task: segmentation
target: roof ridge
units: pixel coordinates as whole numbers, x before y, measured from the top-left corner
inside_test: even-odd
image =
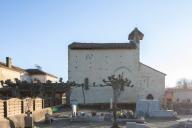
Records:
[[[38,69],[25,69],[25,71],[32,75],[35,74],[39,74],[48,75],[53,77],[58,78],[58,77],[49,73],[48,73],[45,71]]]
[[[147,65],[141,62],[139,62],[139,63],[152,69],[156,71],[165,75],[168,75],[158,70]]]
[[[19,71],[23,71],[25,70],[21,68],[16,66],[12,65],[10,69],[8,66],[7,68],[6,63],[0,61],[0,66],[4,66],[2,67],[12,70]]]
[[[132,42],[120,43],[85,43],[77,42],[73,42],[67,46],[69,47],[67,48],[72,49],[135,49],[137,48],[136,44]]]

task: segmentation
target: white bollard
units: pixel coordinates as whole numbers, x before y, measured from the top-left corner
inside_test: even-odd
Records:
[[[72,115],[74,118],[77,114],[77,105],[72,105]]]

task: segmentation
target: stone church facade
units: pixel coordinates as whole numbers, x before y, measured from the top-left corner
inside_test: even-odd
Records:
[[[84,79],[88,79],[90,87],[89,90],[85,90],[85,103],[87,104],[110,103],[112,97],[112,91],[111,87],[99,87],[101,86],[91,87],[97,85],[104,85],[103,80],[107,78],[108,76],[121,74],[133,82],[131,83],[135,86],[132,88],[126,88],[121,94],[119,98],[119,103],[135,103],[138,98],[145,99],[157,99],[162,100],[164,94],[165,86],[165,74],[144,64],[140,62],[140,40],[142,40],[144,35],[136,28],[128,35],[129,42],[125,43],[86,43],[74,42],[68,46],[68,81],[74,81],[79,84],[84,83]],[[77,87],[72,89],[71,95],[71,99],[75,99],[79,104],[83,104],[83,93],[81,87]]]

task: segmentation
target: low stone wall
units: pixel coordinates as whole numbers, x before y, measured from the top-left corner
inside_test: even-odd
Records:
[[[20,114],[16,115],[10,116],[6,118],[0,118],[0,128],[9,128],[9,126],[10,126],[14,128],[25,128],[25,120],[26,114]],[[32,114],[33,122],[37,122],[41,121],[45,119],[45,114],[47,114],[47,113],[51,115],[52,115],[52,109],[50,108],[45,108],[45,109],[34,111]]]
[[[21,99],[17,98],[13,98],[5,100],[1,100],[0,98],[0,118],[9,117],[20,114],[25,114],[29,109],[32,113],[34,111],[43,109],[43,99],[38,97],[34,99],[30,98]]]
[[[104,109],[109,110],[110,108],[110,103],[96,103],[98,104],[94,103],[96,104],[78,104],[78,106],[81,110],[83,108],[87,109],[85,108],[92,109],[96,109],[99,110],[97,109],[104,110]],[[131,110],[135,111],[136,105],[135,103],[117,103],[117,108],[126,109],[127,110]]]
[[[72,116],[71,121],[76,122],[100,122],[104,121],[104,116],[90,116],[80,117],[76,116],[78,117],[73,117]]]
[[[40,98],[35,98],[34,101],[34,110],[36,111],[37,110],[41,110],[43,107],[43,100]]]
[[[45,109],[34,111],[32,114],[33,120],[34,122],[38,122],[44,120],[45,118],[45,114],[47,114],[47,113],[51,115],[52,115],[52,109],[50,108],[45,108]]]
[[[4,101],[0,99],[0,118],[3,118],[4,116]]]
[[[4,106],[6,111],[5,112],[5,116],[7,117],[16,115],[21,114],[21,100],[17,98],[12,98],[10,99],[5,101],[5,106]]]
[[[22,112],[24,113],[28,111],[28,110],[33,111],[34,111],[34,104],[35,106],[34,101],[32,98],[24,98],[26,99],[22,99]]]
[[[192,103],[174,103],[173,106],[173,110],[175,111],[180,115],[191,115],[192,113]]]
[[[25,123],[24,118],[26,115],[24,114],[18,114],[20,115],[15,115],[7,117],[8,121],[9,119],[9,123],[11,127],[12,128],[12,127],[15,128],[24,128],[25,127]]]
[[[37,97],[33,99],[32,98],[28,98],[22,99],[22,112],[24,113],[28,111],[28,110],[32,111],[41,110],[43,107],[43,99],[38,97]]]
[[[0,118],[0,128],[9,128],[10,126],[9,120],[8,120],[4,118]]]

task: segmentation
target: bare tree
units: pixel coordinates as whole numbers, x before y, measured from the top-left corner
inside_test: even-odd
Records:
[[[192,80],[186,79],[187,78],[183,78],[179,80],[178,80],[176,84],[176,87],[179,88],[186,88],[184,89],[188,88],[192,88]]]
[[[4,81],[2,79],[0,82],[2,87],[4,87]]]
[[[114,120],[112,128],[119,128],[118,124],[117,123],[117,119],[116,121],[117,117],[116,114],[117,108],[117,104],[118,98],[123,90],[124,90],[124,87],[133,87],[133,84],[132,86],[131,81],[126,78],[123,77],[123,74],[119,75],[117,77],[114,75],[108,77],[108,80],[105,80],[104,78],[103,82],[107,85],[105,86],[111,86],[113,91],[113,114]]]
[[[63,83],[63,78],[59,78],[59,82],[62,83]]]
[[[67,103],[69,106],[70,102],[71,92],[71,88],[75,87],[77,85],[73,80],[72,82],[68,81],[67,81],[66,85],[67,84],[66,98]]]
[[[35,66],[37,69],[42,70],[42,67],[40,65],[36,64],[35,65]]]
[[[90,79],[86,78],[85,77],[84,82],[85,83],[81,84],[83,96],[83,102],[85,105],[85,90],[89,90],[89,80]]]

